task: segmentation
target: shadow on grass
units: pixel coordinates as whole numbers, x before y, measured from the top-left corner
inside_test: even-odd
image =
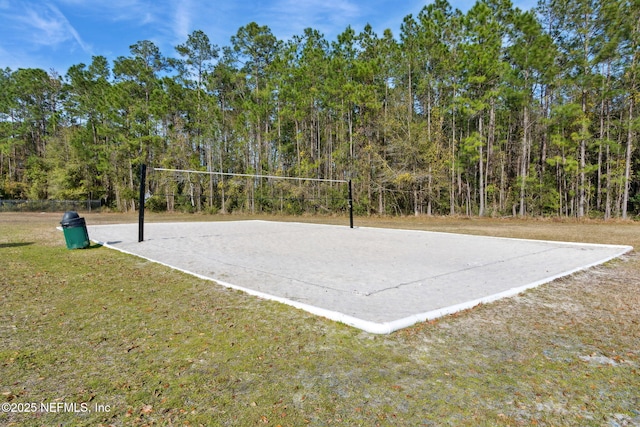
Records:
[[[88,247],[84,248],[84,250],[88,250],[102,248],[103,246],[102,244],[96,243],[92,243],[94,244],[90,244]]]
[[[0,249],[6,248],[10,248],[26,246],[34,244],[34,242],[16,242],[12,243],[0,243]]]
[[[66,249],[74,251],[77,250],[88,250],[102,248],[103,246],[103,245],[98,243],[94,243],[84,248],[68,248]]]

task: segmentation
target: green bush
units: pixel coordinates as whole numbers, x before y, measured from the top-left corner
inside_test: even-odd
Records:
[[[167,210],[167,206],[166,199],[160,196],[150,196],[145,202],[145,208],[152,212],[163,212]]]

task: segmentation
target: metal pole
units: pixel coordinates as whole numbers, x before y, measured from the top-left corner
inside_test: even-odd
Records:
[[[138,242],[142,242],[144,239],[144,212],[146,181],[146,164],[140,164],[140,182],[139,205],[139,213]]]
[[[349,210],[350,224],[350,228],[354,228],[353,221],[353,205],[352,186],[352,182],[350,179],[348,182],[348,204]]]

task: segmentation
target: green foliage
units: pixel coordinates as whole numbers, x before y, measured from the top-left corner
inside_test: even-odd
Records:
[[[152,212],[162,212],[167,210],[167,205],[166,200],[160,196],[152,196],[145,201],[145,208]]]
[[[95,55],[90,63],[71,66],[64,77],[38,69],[0,70],[0,189],[2,197],[43,198],[102,198],[107,205],[124,211],[135,208],[139,165],[193,170],[355,180],[355,206],[360,213],[483,213],[488,202],[494,215],[512,214],[514,204],[539,214],[580,215],[596,209],[623,215],[624,206],[639,191],[636,174],[637,150],[626,156],[626,146],[638,147],[639,123],[638,33],[635,2],[541,1],[536,9],[522,12],[507,1],[479,0],[464,14],[444,0],[437,0],[402,21],[397,38],[387,29],[381,37],[368,25],[359,33],[349,26],[331,42],[312,27],[282,43],[267,26],[251,23],[239,29],[225,48],[212,45],[207,35],[198,29],[174,49],[178,57],[166,57],[154,43],[145,39],[130,46],[130,54],[109,63],[105,57]],[[172,178],[150,173],[148,185],[159,198],[153,209],[195,211],[315,213],[343,209],[344,200],[310,186],[299,187],[214,177],[192,181],[190,185],[171,184]],[[586,195],[607,193],[606,200]]]

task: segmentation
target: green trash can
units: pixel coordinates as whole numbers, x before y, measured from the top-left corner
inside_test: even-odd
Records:
[[[90,243],[85,220],[84,218],[79,217],[78,213],[74,211],[67,211],[63,216],[61,224],[65,239],[67,248],[70,249],[83,249],[89,247]]]

